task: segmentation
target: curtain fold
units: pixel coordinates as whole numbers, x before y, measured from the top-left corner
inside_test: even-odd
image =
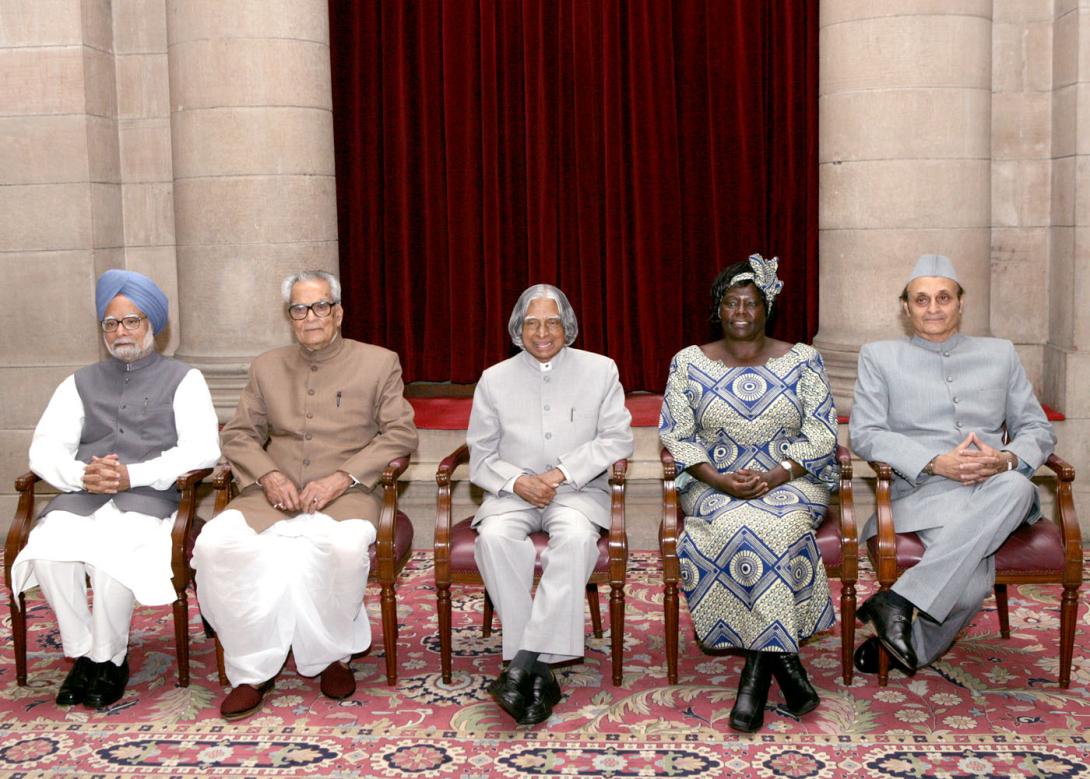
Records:
[[[778,256],[785,285],[771,324],[772,335],[788,340],[811,341],[817,324],[817,0],[364,0],[329,0],[340,252],[346,335],[386,346],[400,353],[406,380],[475,382],[483,369],[513,353],[505,325],[516,297],[529,283],[550,282],[566,291],[580,319],[580,337],[574,345],[614,357],[626,389],[662,391],[670,358],[681,346],[717,337],[708,321],[710,284],[717,270],[754,252]]]

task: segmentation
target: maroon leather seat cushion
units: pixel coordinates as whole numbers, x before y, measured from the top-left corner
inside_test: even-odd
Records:
[[[395,536],[394,540],[395,564],[411,551],[414,534],[413,524],[403,512],[397,511],[395,518]],[[377,544],[372,543],[369,548],[370,574],[371,578],[377,574],[376,564]]]
[[[824,564],[827,568],[840,567],[842,560],[842,555],[840,533],[839,506],[831,505],[822,524],[815,532],[818,549]],[[678,533],[684,530],[686,517],[678,516]],[[660,527],[660,545],[661,543],[661,525]]]
[[[996,555],[996,573],[1027,573],[1044,571],[1059,572],[1065,563],[1059,527],[1053,522],[1043,518],[1032,525],[1023,525],[1007,539]],[[925,548],[917,533],[903,533],[896,536],[897,563],[899,568],[905,569],[916,565],[922,557]],[[877,559],[877,536],[867,540],[868,552],[872,561]]]
[[[450,564],[452,573],[479,573],[474,556],[474,549],[477,533],[471,526],[472,516],[454,524],[451,533],[451,557]],[[608,571],[608,548],[609,536],[608,531],[602,529],[598,541],[598,557],[594,571]],[[546,549],[548,542],[548,535],[542,531],[530,535],[535,547],[536,556],[535,565],[535,576],[541,576],[541,553]]]

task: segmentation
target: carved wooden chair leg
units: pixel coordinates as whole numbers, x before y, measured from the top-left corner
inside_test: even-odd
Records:
[[[396,609],[396,600],[393,584],[384,582],[381,587],[381,606],[387,681],[389,686],[394,686],[397,681],[397,659],[396,650],[398,634],[398,625]]]
[[[452,680],[452,608],[450,588],[450,583],[438,585],[437,595],[439,634],[442,678],[444,682],[449,684]]]
[[[623,585],[611,584],[611,589],[609,609],[610,613],[611,635],[612,681],[615,686],[621,685],[623,680],[624,629],[625,615],[625,598]]]
[[[482,636],[486,638],[491,636],[491,633],[493,624],[494,606],[490,596],[486,589],[484,594],[483,615],[483,619]]]
[[[1008,601],[1008,592],[1006,584],[994,584],[994,591],[997,607],[997,613],[1000,629],[1001,636],[1005,639],[1010,639],[1010,631]]]
[[[588,583],[586,587],[586,595],[591,615],[593,635],[597,638],[603,637],[603,630],[598,587],[596,583]]]
[[[179,686],[188,687],[190,681],[188,623],[188,602],[185,592],[181,591],[172,606],[175,629],[175,636],[178,668]]]
[[[21,593],[17,596],[11,597],[9,601],[12,620],[12,632],[16,665],[17,686],[27,686],[27,655],[26,642],[27,636],[25,596]]]

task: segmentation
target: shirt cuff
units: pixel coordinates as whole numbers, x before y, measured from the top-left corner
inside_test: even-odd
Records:
[[[516,494],[514,490],[514,485],[518,478],[525,474],[519,473],[507,481],[502,487],[500,491],[502,493],[507,493],[512,495]]]
[[[560,470],[564,477],[565,482],[572,482],[573,480],[571,475],[567,468],[562,464],[558,464],[556,469]]]

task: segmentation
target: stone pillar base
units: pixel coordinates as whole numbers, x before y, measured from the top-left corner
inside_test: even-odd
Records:
[[[182,353],[175,353],[175,358],[202,372],[210,390],[219,421],[223,423],[230,419],[236,409],[241,392],[247,382],[251,358],[247,356],[216,358],[198,355],[189,356]]]

